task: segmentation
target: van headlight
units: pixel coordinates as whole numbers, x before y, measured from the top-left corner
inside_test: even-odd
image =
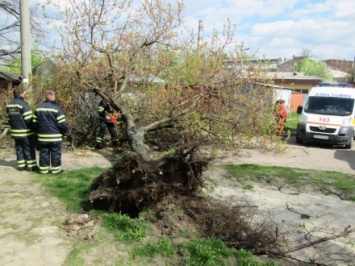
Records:
[[[343,118],[342,125],[345,126],[352,126],[352,118],[350,117],[346,118]]]
[[[299,123],[305,124],[307,121],[307,115],[303,114],[302,113],[299,119]]]

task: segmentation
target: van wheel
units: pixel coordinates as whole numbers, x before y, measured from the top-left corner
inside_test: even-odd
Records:
[[[345,146],[346,149],[351,149],[352,147],[353,142],[353,138],[351,138],[347,144]]]
[[[303,139],[300,138],[296,136],[296,143],[299,144],[303,144]]]

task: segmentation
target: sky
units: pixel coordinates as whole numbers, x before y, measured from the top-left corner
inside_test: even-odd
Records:
[[[256,52],[256,57],[291,59],[294,56],[299,56],[309,49],[311,57],[317,60],[336,59],[354,60],[355,52],[355,0],[349,0],[189,0],[185,2],[186,8],[184,14],[186,22],[192,25],[198,25],[198,20],[202,19],[204,30],[204,39],[210,36],[213,29],[221,29],[227,18],[236,26],[235,36],[237,41],[252,52]]]
[[[302,56],[307,49],[310,57],[316,60],[334,59],[345,60],[354,60],[355,52],[355,0],[350,0],[185,0],[185,9],[183,13],[183,18],[187,27],[197,32],[199,20],[202,20],[204,29],[203,40],[207,41],[212,35],[213,30],[221,31],[228,20],[236,26],[235,37],[237,45],[242,45],[250,53],[255,54],[255,58],[273,58],[290,59],[294,56]],[[30,2],[45,2],[45,0],[30,0]],[[63,3],[69,0],[59,0]]]

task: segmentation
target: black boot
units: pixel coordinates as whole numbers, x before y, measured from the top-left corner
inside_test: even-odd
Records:
[[[27,167],[27,171],[30,172],[38,172],[39,170],[38,166],[33,166],[35,167]]]
[[[96,143],[95,149],[102,149],[102,147],[101,143]]]

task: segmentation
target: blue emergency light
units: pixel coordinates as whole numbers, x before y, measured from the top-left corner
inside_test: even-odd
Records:
[[[333,83],[321,82],[317,84],[317,86],[322,87],[352,87],[352,84],[348,83]]]

